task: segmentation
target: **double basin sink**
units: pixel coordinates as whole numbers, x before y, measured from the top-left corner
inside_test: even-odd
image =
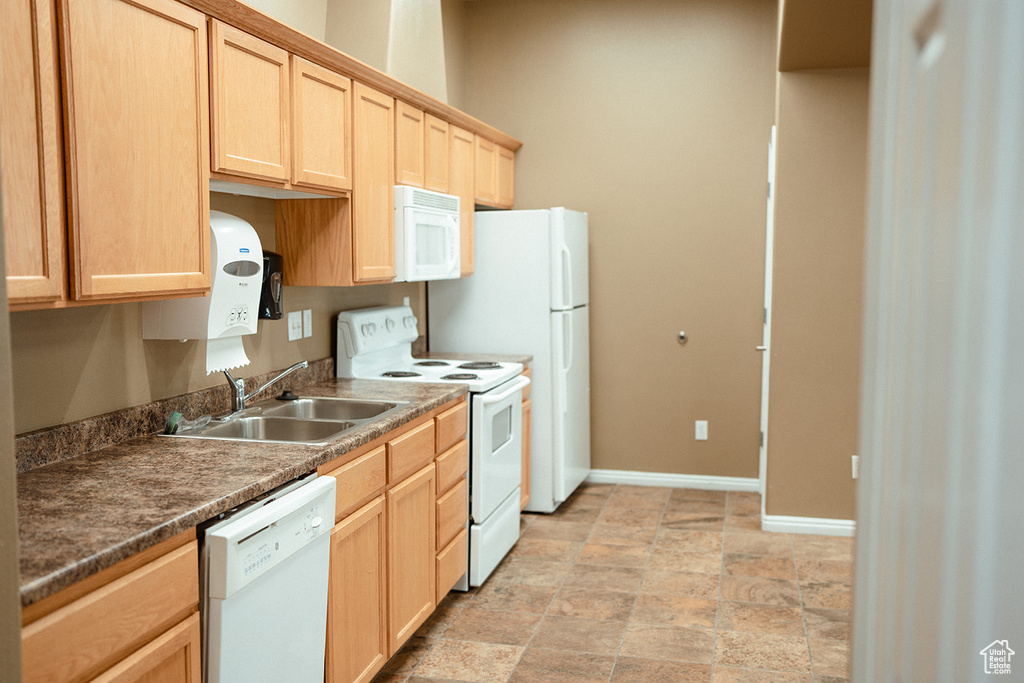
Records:
[[[279,442],[314,445],[322,445],[366,423],[380,419],[404,406],[409,402],[321,397],[300,397],[290,400],[272,399],[260,402],[222,419],[215,419],[205,426],[190,431],[178,432],[173,436],[265,442]]]

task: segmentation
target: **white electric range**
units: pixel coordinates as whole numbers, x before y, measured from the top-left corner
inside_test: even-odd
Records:
[[[351,310],[339,313],[336,353],[336,373],[337,377],[391,381],[465,384],[469,387],[470,502],[469,507],[469,571],[454,587],[461,590],[481,585],[518,539],[522,443],[522,391],[530,379],[521,375],[523,367],[521,363],[418,359],[412,356],[412,342],[418,338],[417,320],[408,305]]]

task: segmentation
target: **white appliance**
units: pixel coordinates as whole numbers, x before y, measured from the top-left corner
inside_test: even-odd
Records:
[[[433,283],[428,287],[429,349],[473,353],[531,353],[532,398],[530,500],[526,510],[552,513],[590,473],[590,391],[589,366],[588,247],[587,214],[560,208],[545,210],[476,212],[474,220],[475,274],[459,281]]]
[[[334,519],[336,479],[311,475],[273,490],[234,510],[201,529],[203,544],[200,556],[201,590],[203,679],[208,683],[291,681],[321,683],[324,676],[329,569],[330,533]]]
[[[518,540],[522,445],[522,391],[531,381],[521,375],[523,364],[454,360],[414,359],[411,353],[411,343],[418,338],[417,321],[409,306],[360,309],[340,312],[338,318],[336,373],[338,377],[398,381],[466,384],[469,388],[470,496],[469,572],[455,586],[462,591],[482,584]]]
[[[396,282],[460,278],[460,197],[407,186],[397,185],[394,189],[395,202],[394,206]]]
[[[146,302],[142,304],[143,324],[143,339],[207,339],[207,374],[249,364],[242,345],[241,336],[256,333],[263,273],[263,253],[258,235],[248,222],[227,213],[210,210],[211,246],[211,291],[209,296]]]

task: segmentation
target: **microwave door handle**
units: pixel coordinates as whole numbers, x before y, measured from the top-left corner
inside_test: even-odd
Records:
[[[498,394],[493,395],[489,392],[482,394],[481,405],[485,406],[500,402],[506,399],[514,393],[524,388],[530,384],[530,378],[520,375],[508,382],[508,388]]]
[[[460,247],[459,230],[460,226],[455,217],[451,216],[447,216],[447,228],[448,237],[447,241],[450,246],[448,253],[448,266],[451,267],[457,264],[460,258]]]

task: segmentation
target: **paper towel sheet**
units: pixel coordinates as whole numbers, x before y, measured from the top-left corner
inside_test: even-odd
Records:
[[[240,335],[214,339],[209,339],[207,343],[207,374],[231,369],[249,364],[250,362],[245,353]]]

